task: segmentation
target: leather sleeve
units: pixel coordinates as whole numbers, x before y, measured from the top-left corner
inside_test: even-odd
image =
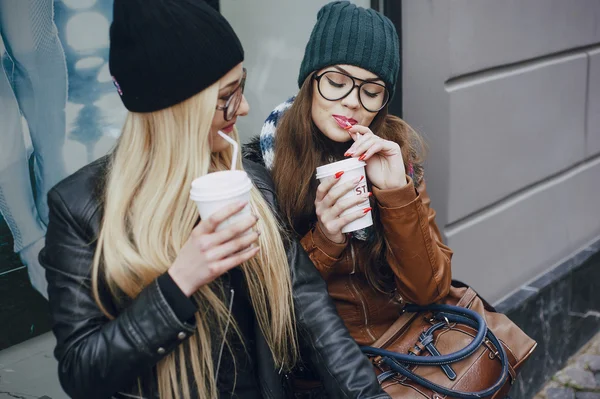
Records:
[[[157,280],[160,290],[165,298],[170,307],[181,322],[187,322],[194,325],[194,320],[195,314],[198,310],[196,303],[190,298],[186,296],[178,285],[174,281],[169,273],[167,271],[157,278]]]
[[[96,245],[93,237],[88,237],[84,228],[86,221],[82,216],[73,215],[58,192],[54,189],[47,195],[50,214],[45,246],[40,255],[40,261],[46,270],[51,314],[53,322],[53,331],[57,340],[55,355],[59,363],[58,372],[62,387],[69,396],[75,398],[107,398],[119,391],[127,389],[134,385],[137,377],[150,369],[194,332],[195,327],[180,321],[165,299],[156,280],[151,284],[112,320],[107,318],[96,304],[91,291],[91,268]],[[109,296],[104,293],[110,310]]]
[[[310,350],[311,363],[315,366],[328,393],[331,398],[388,398],[378,383],[372,366],[367,357],[363,355],[355,341],[351,338],[345,326],[339,316],[329,294],[325,283],[300,245],[296,239],[288,248],[288,256],[292,272],[292,278],[297,324],[299,332],[305,344]]]
[[[333,266],[340,261],[345,249],[348,245],[348,241],[347,239],[342,243],[336,243],[328,239],[321,230],[317,223],[314,228],[307,233],[300,241],[303,248],[306,252],[314,265],[320,273],[324,280],[327,281],[330,275],[333,270]]]
[[[435,221],[436,212],[430,206],[431,201],[427,193],[424,179],[415,191],[412,179],[407,175],[408,184],[401,188],[390,190],[383,190],[373,187],[373,194],[377,201],[385,235],[391,251],[386,258],[396,277],[396,282],[400,293],[406,301],[421,305],[431,304],[445,297],[449,292],[451,281],[451,262],[452,252],[450,248],[443,244],[441,235]]]
[[[310,352],[310,359],[320,376],[329,396],[333,398],[390,398],[378,384],[372,365],[352,338],[337,312],[325,283],[297,239],[289,239],[286,246],[291,273],[297,326],[300,338]],[[259,186],[264,197],[277,209],[272,184],[269,179],[266,186]]]

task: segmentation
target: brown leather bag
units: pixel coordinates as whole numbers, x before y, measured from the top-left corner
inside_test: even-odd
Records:
[[[502,344],[508,360],[508,375],[504,383],[500,382],[501,388],[488,398],[500,399],[505,397],[516,378],[519,370],[525,360],[531,355],[537,344],[516,325],[503,314],[497,312],[470,288],[465,286],[460,287],[452,286],[449,294],[440,304],[453,305],[473,310],[483,317],[488,328]],[[487,337],[476,351],[467,357],[450,365],[453,379],[439,366],[408,366],[409,370],[430,382],[453,391],[470,392],[477,392],[485,390],[497,382],[501,375],[502,368],[497,349]],[[416,313],[404,312],[398,319],[370,348],[379,348],[398,353],[420,356],[431,356],[418,337],[438,321],[432,320],[432,312],[426,311]],[[381,356],[371,356],[382,387],[393,398],[424,398],[439,399],[448,397],[433,391],[414,381],[391,370],[389,366],[383,363]],[[442,355],[450,354],[459,351],[472,342],[477,330],[461,323],[448,322],[447,318],[444,327],[433,332],[433,344]]]

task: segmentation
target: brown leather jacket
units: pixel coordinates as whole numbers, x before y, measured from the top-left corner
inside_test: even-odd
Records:
[[[327,284],[329,292],[337,307],[338,312],[355,340],[362,345],[370,345],[383,334],[398,317],[403,306],[403,301],[423,305],[435,302],[448,294],[451,282],[451,264],[452,250],[442,243],[441,236],[435,222],[435,212],[430,206],[430,200],[423,180],[416,191],[412,179],[407,175],[408,184],[400,189],[382,190],[373,187],[373,194],[380,213],[380,217],[391,252],[387,257],[387,261],[395,275],[397,289],[399,296],[393,299],[369,286],[365,275],[356,264],[360,259],[365,259],[366,255],[360,241],[352,239],[340,244],[330,241],[317,226],[302,238],[301,243]]]

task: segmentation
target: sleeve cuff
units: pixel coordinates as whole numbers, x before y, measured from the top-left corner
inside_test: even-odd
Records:
[[[311,233],[313,242],[316,248],[332,259],[338,260],[342,254],[348,243],[346,236],[344,242],[340,243],[336,243],[332,241],[328,238],[324,234],[317,223]]]
[[[384,208],[399,208],[409,204],[415,200],[418,194],[411,177],[407,175],[406,177],[407,181],[406,185],[400,188],[395,189],[383,190],[373,186],[372,187],[373,194],[380,206]]]
[[[165,299],[177,317],[182,322],[187,322],[194,325],[194,315],[198,309],[194,302],[184,294],[174,281],[168,272],[166,272],[158,277],[158,285]]]

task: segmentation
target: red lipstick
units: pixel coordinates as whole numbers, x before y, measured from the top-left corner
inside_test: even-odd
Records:
[[[338,115],[334,114],[332,116],[340,128],[347,130],[357,123],[357,121],[356,120],[352,118],[348,118],[342,115]]]

